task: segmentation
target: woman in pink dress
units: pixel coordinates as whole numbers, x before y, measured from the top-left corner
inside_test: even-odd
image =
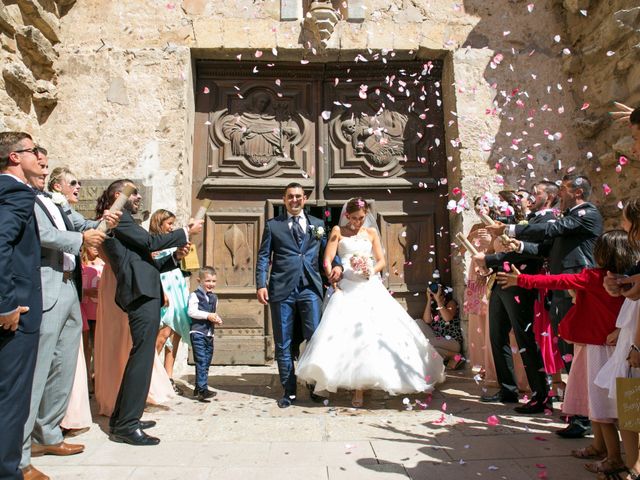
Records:
[[[111,268],[107,262],[104,267],[98,291],[98,303],[94,355],[95,385],[95,395],[100,415],[108,416],[112,414],[122,378],[132,345],[127,314],[115,304],[116,279]],[[175,394],[168,376],[156,354],[147,402],[154,404],[163,404],[174,398]]]

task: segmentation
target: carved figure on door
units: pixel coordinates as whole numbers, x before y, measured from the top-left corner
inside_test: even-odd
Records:
[[[237,156],[244,156],[252,165],[261,166],[268,164],[275,158],[284,156],[288,145],[300,132],[297,126],[289,117],[283,120],[278,118],[271,107],[272,101],[270,96],[262,91],[253,95],[250,99],[250,109],[245,112],[233,115],[229,115],[224,119],[222,127],[223,133],[231,142],[232,153]]]

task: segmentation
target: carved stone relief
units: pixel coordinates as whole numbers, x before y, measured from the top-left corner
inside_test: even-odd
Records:
[[[238,113],[226,115],[221,119],[221,127],[224,135],[231,145],[231,151],[234,156],[242,156],[252,165],[256,167],[268,166],[289,155],[290,146],[300,139],[300,130],[286,104],[281,102],[274,102],[269,94],[265,92],[259,91],[252,94],[245,102],[246,110]]]

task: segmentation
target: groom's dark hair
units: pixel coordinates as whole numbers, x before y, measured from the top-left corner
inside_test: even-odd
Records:
[[[302,185],[300,183],[296,182],[292,182],[288,184],[285,189],[285,194],[287,190],[294,188],[299,188],[303,190],[304,192],[304,189]]]

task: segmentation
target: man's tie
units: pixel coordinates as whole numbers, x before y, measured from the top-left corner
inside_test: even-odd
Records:
[[[293,222],[292,227],[292,231],[295,239],[298,245],[298,247],[301,247],[303,241],[304,233],[301,226],[299,222],[300,219],[299,216],[293,216],[292,218]]]

